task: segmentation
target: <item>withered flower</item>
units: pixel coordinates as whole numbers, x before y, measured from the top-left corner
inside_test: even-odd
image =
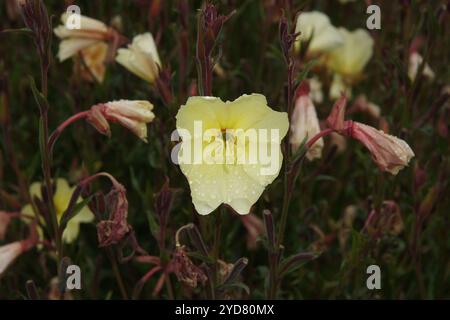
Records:
[[[106,196],[107,211],[109,212],[109,219],[100,221],[97,225],[97,232],[100,247],[103,247],[119,243],[130,231],[132,227],[127,223],[128,209],[128,202],[126,196],[126,188],[114,179],[111,176],[110,179],[113,184],[111,191]]]
[[[204,284],[208,278],[202,269],[195,265],[187,255],[185,250],[185,246],[177,246],[175,250],[171,264],[172,264],[173,270],[179,281],[193,288],[197,287],[198,283]]]

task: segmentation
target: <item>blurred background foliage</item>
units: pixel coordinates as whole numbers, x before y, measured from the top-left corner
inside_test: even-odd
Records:
[[[363,80],[354,87],[353,97],[362,93],[379,106],[391,133],[407,140],[416,156],[410,165],[396,176],[381,173],[361,145],[349,141],[345,152],[338,153],[327,140],[322,160],[304,163],[292,200],[285,239],[285,255],[314,249],[322,251],[320,257],[286,276],[281,286],[280,297],[287,299],[381,298],[390,299],[415,298],[450,298],[449,147],[449,103],[434,107],[444,87],[450,85],[450,37],[449,12],[442,23],[438,18],[445,3],[450,11],[448,1],[373,1],[382,8],[382,29],[370,32],[375,40],[374,55],[365,69]],[[186,97],[179,88],[194,84],[197,78],[195,62],[196,14],[202,1],[189,1],[189,55],[186,77],[179,76],[179,47],[180,17],[176,0],[70,1],[44,0],[55,27],[69,2],[77,4],[83,14],[114,25],[130,39],[137,34],[149,31],[154,35],[162,63],[171,70],[172,84],[177,101],[169,107],[164,107],[154,89],[117,64],[109,64],[103,84],[84,82],[74,73],[71,59],[61,63],[54,58],[49,75],[50,128],[54,128],[66,118],[97,103],[120,99],[147,99],[155,105],[156,120],[149,126],[149,143],[145,144],[118,126],[113,126],[111,140],[100,135],[84,122],[77,123],[64,132],[55,149],[53,175],[64,177],[74,184],[86,173],[109,172],[126,187],[129,204],[129,220],[142,247],[152,254],[158,255],[157,243],[149,228],[148,215],[154,215],[154,197],[169,176],[171,187],[180,189],[170,215],[168,226],[168,246],[174,247],[174,232],[189,221],[200,225],[206,244],[212,244],[214,215],[200,217],[194,211],[187,182],[177,166],[168,161],[170,133],[175,127],[174,116]],[[293,17],[298,10],[318,10],[327,14],[335,26],[343,26],[348,29],[365,28],[367,3],[359,0],[343,5],[336,0],[294,1],[225,0],[215,2],[224,15],[236,8],[236,14],[224,25],[218,62],[223,72],[213,79],[213,94],[225,100],[232,100],[244,93],[264,93],[273,109],[285,110],[284,91],[286,71],[278,40],[278,9],[284,6],[287,15]],[[38,123],[39,111],[30,91],[28,75],[39,78],[39,64],[32,41],[25,34],[0,35],[0,67],[7,80],[14,152],[21,172],[29,183],[42,180],[38,141]],[[84,224],[77,241],[65,249],[66,255],[82,268],[83,290],[71,292],[74,298],[97,299],[121,298],[105,251],[98,248],[95,224]],[[232,297],[263,298],[268,271],[266,250],[261,242],[254,251],[246,246],[247,232],[237,214],[222,215],[223,228],[219,258],[231,263],[244,256],[249,258],[249,264],[242,274],[242,280],[250,289],[249,297],[240,290],[230,293]],[[25,298],[25,282],[32,278],[42,292],[48,292],[51,278],[56,274],[55,262],[47,253],[35,249],[20,257],[0,281],[0,298]],[[395,234],[386,232],[379,238],[361,231],[371,209],[385,200],[393,200],[399,205],[403,227]],[[0,150],[0,204],[3,209],[15,211],[25,204],[19,193],[16,173],[9,160],[2,131]],[[422,81],[414,87],[407,78],[408,48],[418,35],[425,39],[421,52],[437,75],[433,82]],[[278,219],[282,200],[282,179],[277,179],[268,187],[251,212],[261,218],[262,209],[270,209]],[[131,262],[119,266],[129,291],[148,269],[148,265]],[[380,265],[382,273],[382,289],[371,291],[366,288],[366,267],[371,264]],[[4,2],[0,4],[0,29],[23,28],[20,16],[9,16]],[[5,243],[17,239],[27,231],[18,221],[9,230]],[[175,280],[175,297],[203,297],[196,290],[187,293]],[[324,102],[316,106],[320,119],[326,118],[333,102],[325,98]],[[365,114],[351,114],[351,118],[375,126],[379,124]],[[141,298],[151,298],[156,277],[144,287]],[[354,218],[348,226],[343,223],[349,210],[353,210]],[[56,56],[59,39],[53,38],[53,52]],[[418,215],[426,215],[424,223],[418,226]],[[418,243],[417,253],[412,249],[415,236]],[[329,77],[321,75],[326,89]],[[163,289],[158,298],[168,298]],[[298,76],[304,63],[299,61]]]

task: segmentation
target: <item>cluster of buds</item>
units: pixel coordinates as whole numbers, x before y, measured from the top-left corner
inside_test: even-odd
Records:
[[[201,81],[199,81],[200,87],[203,92],[203,95],[210,96],[212,95],[212,73],[213,69],[212,60],[212,53],[215,46],[224,23],[234,14],[234,11],[226,16],[219,14],[216,7],[208,2],[202,9],[199,14],[198,29],[196,55],[197,61],[199,68]]]
[[[396,235],[400,234],[404,227],[402,216],[398,204],[391,200],[387,200],[383,202],[380,210],[372,209],[368,217],[365,222],[364,229],[372,238],[376,239],[380,237],[385,234],[389,234]]]
[[[51,30],[49,17],[45,6],[42,0],[21,0],[18,1],[22,17],[26,27],[30,29],[33,35],[33,38],[43,65],[48,68],[50,61]]]

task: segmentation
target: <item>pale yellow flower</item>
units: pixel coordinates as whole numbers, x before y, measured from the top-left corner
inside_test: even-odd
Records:
[[[107,40],[109,33],[109,27],[102,22],[85,16],[80,15],[80,29],[68,29],[66,26],[66,22],[69,16],[66,12],[61,17],[62,26],[60,25],[54,29],[55,35],[62,40],[59,46],[58,57],[61,62],[76,54],[82,50],[99,42]]]
[[[314,55],[327,52],[343,44],[343,38],[337,28],[332,25],[328,16],[321,12],[317,11],[313,11],[311,12],[303,12],[298,17],[295,32],[300,34],[295,45],[296,49],[299,50],[302,42],[307,42],[312,37],[311,41],[308,48],[308,55]]]
[[[344,44],[329,52],[327,59],[327,66],[334,72],[347,79],[354,79],[360,76],[364,68],[369,61],[373,54],[373,46],[374,42],[371,36],[366,30],[360,29],[351,32],[343,28],[339,28],[339,32],[344,40]]]
[[[69,204],[72,194],[76,187],[70,187],[67,181],[61,177],[56,180],[56,185],[53,200],[58,219],[59,221]],[[94,221],[94,215],[86,205],[83,209],[69,221],[63,233],[63,241],[66,243],[72,243],[78,236],[80,223],[86,223]],[[36,197],[42,200],[42,195],[41,191],[42,185],[40,182],[34,182],[30,187],[30,193],[32,197]],[[33,215],[33,210],[31,204],[27,204],[22,210],[22,212],[29,215]],[[38,230],[41,240],[43,237],[43,232],[40,227]],[[80,197],[76,202],[81,202],[82,198]]]
[[[234,101],[224,102],[220,99],[215,97],[190,97],[185,105],[181,106],[177,115],[177,129],[183,140],[180,151],[177,157],[182,171],[187,178],[190,186],[193,204],[199,214],[205,215],[210,213],[223,203],[230,205],[238,214],[248,214],[252,205],[258,200],[265,188],[269,184],[278,176],[282,163],[282,156],[280,146],[281,141],[286,134],[289,126],[287,114],[283,112],[277,112],[268,107],[266,98],[261,94],[242,95]],[[197,129],[200,122],[201,128]],[[256,152],[254,145],[258,147]]]
[[[149,83],[153,83],[158,76],[159,68],[161,64],[155,43],[151,33],[144,33],[133,38],[132,42],[128,47],[128,49],[119,49],[116,58],[117,62],[136,75]]]

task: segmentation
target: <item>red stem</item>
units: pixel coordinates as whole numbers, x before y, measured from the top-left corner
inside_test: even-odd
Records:
[[[56,141],[59,137],[64,129],[71,124],[76,121],[83,118],[87,117],[90,112],[91,111],[84,111],[76,114],[70,117],[60,124],[57,128],[51,135],[48,140],[48,147],[50,151],[50,154],[52,154],[53,148]]]

